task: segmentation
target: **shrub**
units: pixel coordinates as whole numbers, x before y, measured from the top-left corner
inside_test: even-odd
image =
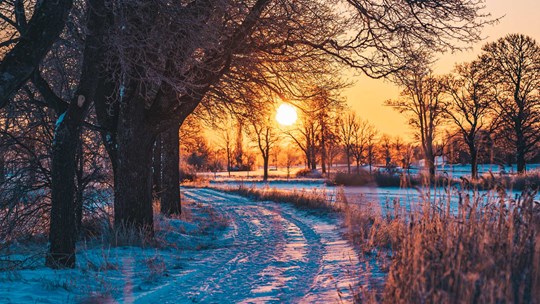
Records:
[[[322,178],[322,173],[319,171],[306,168],[304,169],[302,169],[296,172],[296,177],[315,178]]]
[[[372,185],[375,181],[372,175],[365,171],[360,171],[359,174],[336,173],[333,178],[333,182],[337,185],[342,186],[361,186]]]
[[[196,175],[196,171],[191,167],[187,166],[182,166],[179,171],[180,181],[184,182],[185,181],[195,181],[197,177]]]

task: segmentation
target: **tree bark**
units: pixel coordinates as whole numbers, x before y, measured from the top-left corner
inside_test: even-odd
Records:
[[[323,127],[321,138],[321,167],[322,173],[323,175],[327,173],[326,164],[327,156],[326,143],[326,139],[324,135],[325,131]]]
[[[268,150],[264,156],[263,154],[263,172],[264,170],[263,177],[263,181],[265,181],[265,183],[268,179],[269,157],[269,152]]]
[[[517,170],[518,174],[524,174],[526,171],[526,158],[525,160],[526,148],[525,139],[523,139],[523,136],[518,136],[518,139],[516,147],[516,156]]]
[[[179,126],[177,125],[162,134],[163,150],[163,173],[162,180],[163,190],[161,198],[161,213],[168,215],[177,215],[181,214],[181,203],[179,181],[180,181],[179,170]]]
[[[351,164],[350,157],[351,159],[350,153],[348,150],[346,154],[347,160],[348,175],[349,174],[351,174]]]
[[[88,13],[87,26],[89,33],[86,38],[81,76],[79,85],[76,93],[66,112],[62,113],[58,119],[55,131],[55,137],[53,143],[51,176],[52,174],[52,199],[49,240],[50,244],[49,253],[46,258],[46,265],[53,268],[74,267],[75,263],[75,246],[78,228],[77,203],[77,151],[79,150],[81,126],[83,120],[86,115],[88,107],[96,92],[99,64],[99,60],[102,56],[103,34],[105,29],[104,14],[105,6],[103,0],[94,0],[89,2],[91,8]]]
[[[138,232],[153,235],[152,180],[152,148],[157,134],[150,133],[155,129],[145,123],[145,106],[143,98],[135,97],[125,101],[121,106],[117,132],[117,155],[118,161],[114,179],[115,185],[115,195],[114,214],[115,228],[120,230],[133,229]]]
[[[4,183],[5,181],[5,177],[6,173],[5,166],[4,152],[0,150],[0,184]]]
[[[316,156],[315,147],[312,145],[310,148],[311,167],[311,170],[315,170],[317,169]]]
[[[55,134],[55,138],[53,143],[52,170],[52,201],[49,242],[50,242],[50,250],[46,261],[46,265],[51,268],[74,267],[75,261],[76,225],[76,183],[75,179],[77,142],[79,138],[80,129],[80,125],[76,120],[69,117],[68,121],[60,123]],[[65,119],[66,114],[62,114],[61,118]]]
[[[478,179],[478,155],[476,147],[473,142],[472,145],[470,142],[469,147],[469,152],[471,159],[471,176],[474,180]]]
[[[156,139],[153,148],[153,193],[155,197],[159,199],[161,198],[162,190],[162,146],[161,134],[156,137]]]

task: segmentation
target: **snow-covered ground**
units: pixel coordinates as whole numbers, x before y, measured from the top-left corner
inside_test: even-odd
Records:
[[[444,205],[449,202],[451,210],[458,210],[459,195],[466,195],[458,189],[453,188],[449,189],[441,187],[399,188],[401,187],[377,187],[373,186],[357,187],[350,186],[344,187],[339,187],[326,185],[322,180],[314,180],[308,181],[301,179],[286,181],[281,180],[264,182],[258,180],[214,180],[210,181],[210,186],[216,188],[235,188],[242,186],[250,188],[267,189],[276,189],[286,191],[314,191],[326,193],[330,197],[334,196],[338,188],[344,193],[349,203],[359,204],[378,203],[382,210],[392,210],[397,202],[400,207],[409,210],[417,206],[421,206],[421,203],[427,200],[433,203]],[[494,191],[476,191],[478,192],[468,191],[469,198],[478,197],[484,202],[492,201],[498,198],[499,194]],[[519,191],[508,191],[507,198],[516,198],[522,193]],[[540,200],[540,194],[536,198]]]
[[[186,198],[197,203],[193,209],[192,220],[161,220],[159,233],[167,245],[162,248],[151,248],[141,249],[136,247],[92,248],[84,249],[83,243],[79,245],[77,268],[72,270],[51,270],[43,267],[41,261],[32,269],[0,273],[0,303],[65,303],[69,302],[100,303],[256,303],[266,302],[319,303],[352,302],[351,285],[354,289],[361,279],[357,271],[363,267],[354,249],[341,236],[338,219],[299,210],[289,205],[270,202],[259,202],[209,189],[192,188],[184,191]],[[216,221],[216,214],[227,220],[227,228],[208,226],[208,222]]]

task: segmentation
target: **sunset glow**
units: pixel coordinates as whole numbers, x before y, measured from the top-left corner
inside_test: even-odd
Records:
[[[282,103],[277,110],[276,115],[276,119],[279,124],[285,126],[290,126],[294,124],[297,120],[298,116],[295,108],[289,104],[285,103]]]

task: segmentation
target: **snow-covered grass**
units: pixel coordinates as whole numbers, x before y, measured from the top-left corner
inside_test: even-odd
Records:
[[[309,190],[298,190],[286,191],[275,188],[268,187],[260,189],[253,187],[248,187],[241,185],[235,188],[220,189],[223,191],[244,196],[260,201],[264,201],[283,202],[290,203],[297,207],[305,209],[338,212],[342,207],[339,203],[328,196],[335,195],[324,190],[319,191]]]
[[[152,241],[141,241],[141,236],[135,231],[119,233],[113,230],[105,230],[97,237],[78,244],[77,255],[77,264],[74,269],[54,270],[44,267],[44,260],[47,244],[43,242],[39,243],[21,244],[15,243],[0,252],[0,303],[100,303],[129,302],[139,294],[151,291],[166,283],[170,277],[182,272],[189,256],[187,253],[216,245],[216,240],[226,229],[228,221],[208,205],[188,201],[183,203],[183,214],[178,218],[166,218],[160,215],[155,216],[156,236]]]

